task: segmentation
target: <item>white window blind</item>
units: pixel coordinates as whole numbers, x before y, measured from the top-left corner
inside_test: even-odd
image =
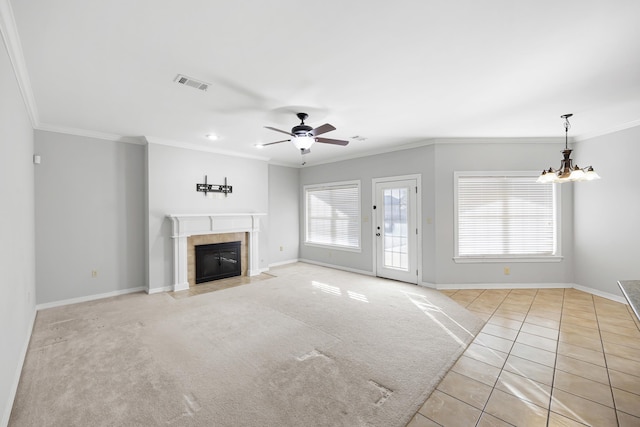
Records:
[[[457,183],[457,257],[552,256],[556,254],[556,238],[557,234],[555,186],[536,183],[537,176],[521,176],[517,175],[489,176],[458,173],[456,177]]]
[[[340,183],[326,184],[319,186],[305,186],[306,234],[305,243],[310,244],[323,245],[356,250],[360,250],[360,185],[359,181]]]

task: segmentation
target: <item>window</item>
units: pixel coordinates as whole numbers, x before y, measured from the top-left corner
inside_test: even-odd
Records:
[[[332,183],[304,186],[305,200],[305,244],[325,246],[349,250],[360,251],[360,181],[352,181],[348,182]]]
[[[559,259],[558,230],[558,196],[555,185],[536,183],[538,173],[526,172],[456,172],[454,177],[455,185],[455,217],[456,247],[455,258],[457,262],[466,262],[498,261],[507,258],[528,261]]]

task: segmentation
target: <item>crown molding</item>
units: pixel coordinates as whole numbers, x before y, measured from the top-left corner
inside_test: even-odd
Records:
[[[86,137],[117,142],[121,142],[142,145],[147,144],[143,137],[128,136],[124,136],[116,134],[106,133],[70,127],[53,125],[51,124],[42,123],[35,127],[36,130],[52,132]]]
[[[434,145],[457,144],[487,144],[491,143],[498,144],[534,144],[553,144],[564,143],[564,137],[466,137],[451,137],[449,138],[431,138],[401,145],[383,147],[343,156],[336,157],[322,161],[314,162],[308,165],[309,167],[355,159],[365,157],[412,149]],[[290,166],[301,168],[304,166]]]
[[[565,137],[547,136],[543,136],[541,137],[462,137],[436,138],[432,139],[433,144],[550,144],[565,143]]]
[[[285,167],[293,168],[295,169],[304,167],[299,163],[295,163],[280,161],[269,159],[269,165]]]
[[[181,142],[149,136],[126,136],[115,134],[99,132],[76,128],[42,123],[35,128],[36,130],[66,134],[110,141],[134,144],[138,145],[157,144],[179,148],[218,154],[264,161],[269,161],[270,158],[261,156],[247,155],[232,151],[200,146],[195,144]]]
[[[574,141],[578,142],[583,141],[597,137],[611,134],[620,131],[628,129],[635,127],[640,126],[640,119],[638,119],[598,131],[584,134],[574,137]]]
[[[311,163],[313,164],[308,164],[309,167],[345,161],[365,157],[389,153],[399,151],[412,149],[436,144],[434,139],[426,139],[421,141],[404,144],[402,145],[381,147],[377,149],[372,149],[347,155],[342,155],[325,160]],[[295,167],[301,168],[305,166],[292,166]]]
[[[181,142],[150,136],[144,136],[144,138],[148,144],[155,144],[173,147],[183,149],[188,149],[196,151],[206,152],[234,157],[244,158],[263,161],[270,161],[268,157],[245,154],[232,151],[197,145],[192,143]]]
[[[0,32],[4,41],[5,46],[17,80],[19,89],[25,104],[26,110],[33,128],[37,127],[39,123],[39,117],[29,77],[16,23],[11,5],[9,0],[0,0]]]

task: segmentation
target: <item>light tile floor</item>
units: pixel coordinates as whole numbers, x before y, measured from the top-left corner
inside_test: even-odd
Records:
[[[640,426],[640,323],[626,305],[573,289],[520,289],[516,290],[455,290],[443,292],[486,321],[485,326],[440,383],[407,427],[448,426],[583,426]]]

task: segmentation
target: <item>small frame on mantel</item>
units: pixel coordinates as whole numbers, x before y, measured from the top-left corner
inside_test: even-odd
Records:
[[[196,192],[204,192],[205,196],[210,192],[217,193],[223,193],[227,197],[229,193],[232,193],[232,186],[227,184],[227,177],[224,178],[224,184],[220,185],[212,184],[207,184],[207,175],[205,175],[205,182],[202,184],[196,183]]]

